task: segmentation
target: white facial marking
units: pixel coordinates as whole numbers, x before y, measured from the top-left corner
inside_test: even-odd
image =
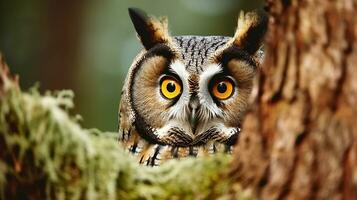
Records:
[[[199,114],[201,119],[205,121],[206,121],[214,117],[221,117],[223,114],[221,110],[212,99],[209,89],[209,84],[211,79],[217,74],[221,72],[222,72],[222,67],[216,64],[212,64],[207,66],[206,70],[200,75],[199,84],[199,90],[198,95],[200,100],[201,108]]]
[[[172,119],[176,119],[181,121],[185,121],[186,120],[189,113],[188,107],[189,97],[190,99],[189,93],[189,89],[188,84],[189,74],[186,70],[185,66],[182,62],[178,61],[174,61],[170,66],[170,70],[174,73],[178,75],[182,82],[182,93],[179,99],[169,110],[168,119],[166,120]]]

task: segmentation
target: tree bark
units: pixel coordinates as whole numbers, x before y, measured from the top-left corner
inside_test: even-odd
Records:
[[[327,1],[323,0],[267,0],[267,8],[270,16],[268,35],[266,39],[266,53],[252,107],[245,119],[243,130],[234,154],[234,160],[230,173],[236,181],[251,189],[256,198],[263,199],[357,199],[357,83],[355,79],[357,75],[357,44],[356,40],[357,24],[357,3],[353,0]]]

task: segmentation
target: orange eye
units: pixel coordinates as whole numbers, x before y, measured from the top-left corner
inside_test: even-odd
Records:
[[[211,92],[214,96],[220,100],[224,100],[229,98],[233,93],[233,89],[234,87],[231,80],[227,78],[228,79],[221,79],[215,82],[212,87]]]
[[[181,94],[181,84],[176,79],[172,77],[166,76],[161,81],[161,87],[160,85],[162,95],[168,99],[172,99],[175,98]]]

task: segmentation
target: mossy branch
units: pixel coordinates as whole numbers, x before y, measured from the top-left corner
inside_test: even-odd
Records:
[[[241,191],[240,187],[232,187],[229,178],[222,179],[229,166],[230,157],[222,155],[218,155],[210,158],[186,159],[179,161],[171,161],[159,167],[152,168],[138,165],[134,157],[123,151],[116,139],[116,133],[103,133],[97,130],[90,130],[82,128],[74,117],[68,114],[68,110],[73,107],[72,97],[73,93],[69,91],[64,91],[51,94],[41,95],[34,89],[29,92],[22,92],[18,85],[17,78],[12,78],[4,61],[0,59],[0,156],[0,199],[24,198],[29,199],[164,199],[209,199],[222,197],[229,192],[235,191],[236,197],[249,197],[249,194]]]

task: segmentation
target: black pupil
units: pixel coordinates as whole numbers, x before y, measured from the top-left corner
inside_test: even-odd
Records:
[[[218,92],[223,93],[225,93],[227,90],[227,86],[224,82],[220,82],[217,86],[217,88]]]
[[[176,87],[174,83],[173,82],[169,82],[167,85],[167,91],[171,93],[175,91]]]

